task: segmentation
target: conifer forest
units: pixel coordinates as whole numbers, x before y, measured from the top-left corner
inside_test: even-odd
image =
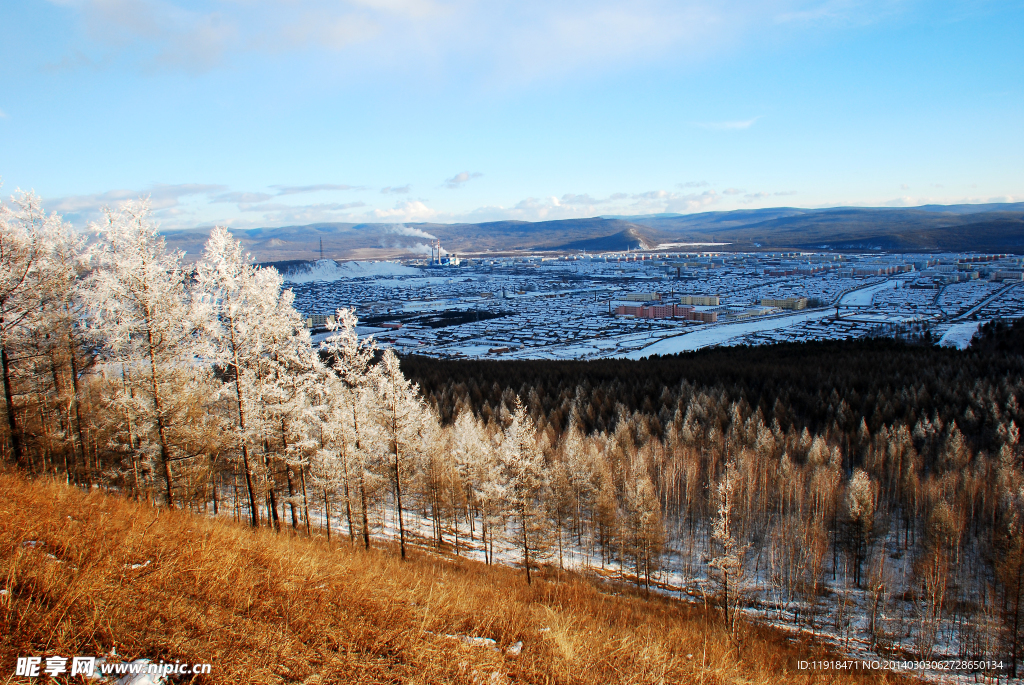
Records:
[[[156,506],[189,509],[291,534],[328,535],[363,548],[394,540],[403,557],[426,547],[518,567],[527,583],[534,574],[573,568],[722,609],[726,622],[760,620],[830,637],[849,648],[890,655],[1004,657],[1018,670],[1024,630],[1024,467],[1019,429],[1024,417],[1024,322],[991,322],[966,351],[887,339],[726,348],[638,361],[451,361],[399,356],[357,333],[355,312],[342,308],[326,341],[313,343],[278,272],[255,265],[227,230],[216,228],[195,263],[166,247],[144,203],[125,203],[84,236],[25,193],[0,208],[0,343],[4,396],[0,441],[4,466],[90,488],[107,488]]]

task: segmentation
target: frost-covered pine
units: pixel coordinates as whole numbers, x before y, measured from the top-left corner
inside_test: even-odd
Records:
[[[499,453],[500,475],[506,506],[515,524],[517,538],[516,543],[522,553],[523,563],[528,583],[531,583],[531,553],[534,561],[546,548],[545,541],[543,497],[545,484],[543,455],[535,448],[534,423],[517,395],[514,405],[511,422],[506,429]]]
[[[408,495],[407,482],[417,466],[416,461],[422,452],[422,433],[426,415],[417,384],[410,382],[401,371],[399,359],[392,349],[387,349],[377,366],[376,387],[377,403],[375,420],[387,449],[388,459],[387,472],[394,490],[399,529],[401,557],[406,558],[406,536],[404,520],[403,494]]]
[[[55,215],[50,216],[48,262],[47,266],[50,296],[45,326],[50,334],[50,357],[56,367],[58,358],[62,361],[70,381],[62,388],[55,388],[61,396],[60,403],[66,407],[68,431],[72,447],[68,478],[78,478],[78,473],[86,468],[85,442],[82,431],[79,378],[82,367],[79,357],[85,344],[80,324],[85,315],[85,303],[82,290],[82,280],[88,268],[89,254],[85,247],[86,237]],[[86,473],[87,482],[92,478]]]
[[[485,426],[469,409],[463,409],[455,420],[452,435],[457,470],[463,486],[467,518],[470,528],[470,536],[475,538],[475,518],[478,513],[481,519],[481,540],[484,546],[485,560],[490,564],[493,545],[490,532],[501,517],[502,502],[496,451]]]
[[[57,248],[68,248],[69,228],[57,214],[46,215],[41,206],[41,198],[31,193],[20,193],[12,199],[12,206],[0,201],[0,364],[2,371],[7,426],[11,452],[16,463],[25,467],[26,454],[14,399],[16,395],[12,380],[12,359],[17,356],[14,352],[47,332],[43,330],[55,305],[59,306],[61,297],[71,285],[69,280],[78,274],[64,271],[55,255],[65,256]]]
[[[570,417],[568,430],[564,433],[560,447],[563,463],[565,464],[574,502],[573,521],[578,545],[582,545],[583,512],[585,507],[592,499],[595,488],[594,483],[596,468],[593,457],[587,450],[574,409]]]
[[[375,391],[379,369],[372,362],[377,348],[372,337],[360,338],[356,331],[357,318],[351,309],[337,309],[335,321],[327,323],[332,335],[320,344],[320,351],[326,355],[326,363],[337,383],[328,387],[324,427],[327,444],[339,474],[344,497],[350,537],[354,536],[353,517],[353,501],[357,504],[360,532],[365,549],[370,547],[369,507],[379,487],[380,456],[384,450],[378,447],[378,425],[373,419]]]
[[[246,482],[252,526],[259,524],[253,452],[259,450],[264,461],[260,473],[268,499],[268,513],[274,526],[278,524],[276,486],[272,475],[282,463],[288,491],[286,503],[291,507],[293,528],[298,524],[296,504],[309,511],[304,475],[309,456],[317,449],[308,431],[316,422],[310,401],[320,364],[294,306],[291,291],[282,289],[282,278],[274,268],[258,268],[226,229],[218,227],[212,231],[202,259],[197,266],[198,304],[209,346],[203,351],[216,364],[229,371],[228,393],[234,400],[235,432]]]
[[[845,541],[853,562],[855,585],[860,586],[862,565],[866,556],[874,526],[877,491],[876,485],[864,470],[857,468],[848,482],[844,502]]]
[[[105,223],[92,226],[100,238],[95,253],[96,267],[90,278],[88,295],[93,325],[104,341],[104,354],[111,369],[116,365],[128,380],[119,399],[136,418],[135,437],[140,449],[160,470],[164,484],[165,499],[169,506],[174,505],[174,485],[172,463],[187,457],[171,439],[171,427],[187,431],[187,424],[179,420],[187,410],[195,392],[201,391],[197,383],[200,367],[195,360],[199,351],[196,321],[185,288],[186,275],[181,266],[182,252],[168,250],[153,221],[147,201],[129,201],[114,210],[107,209]]]
[[[730,611],[730,602],[736,599],[730,595],[730,580],[734,584],[743,572],[743,558],[746,548],[738,539],[733,527],[733,510],[736,505],[736,491],[740,477],[735,462],[731,459],[727,462],[725,470],[718,482],[714,487],[716,508],[711,537],[718,546],[718,553],[709,561],[709,566],[718,570],[721,574],[726,620],[732,628],[736,625],[736,611]],[[732,589],[734,596],[737,590]]]
[[[235,434],[240,455],[249,504],[252,527],[260,525],[249,445],[259,442],[259,430],[254,430],[251,415],[256,414],[261,403],[261,358],[265,352],[263,324],[268,312],[272,312],[280,285],[269,272],[263,273],[242,250],[241,244],[224,228],[216,227],[211,233],[202,259],[197,266],[197,275],[205,333],[210,346],[205,352],[209,359],[229,372],[231,391],[235,406]]]
[[[636,459],[630,469],[631,475],[625,487],[626,543],[628,553],[633,559],[637,585],[644,579],[646,591],[650,590],[651,573],[659,568],[665,536],[661,508],[652,480],[640,459]]]

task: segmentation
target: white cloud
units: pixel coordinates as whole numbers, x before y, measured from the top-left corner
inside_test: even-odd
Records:
[[[687,182],[681,183],[676,184],[676,187],[686,189],[708,187],[710,184],[706,181],[691,181]]]
[[[215,222],[240,227],[257,227],[312,224],[310,223],[347,222],[356,223],[352,216],[352,210],[367,207],[364,202],[351,202],[349,203],[321,203],[305,205],[291,205],[280,203],[262,203],[254,205],[239,205],[239,211],[257,215],[252,218],[240,219],[235,218],[219,219]]]
[[[177,209],[183,199],[194,196],[204,196],[225,191],[226,187],[220,184],[191,184],[155,184],[142,191],[122,189],[93,194],[60,197],[45,202],[47,209],[64,215],[66,219],[78,223],[96,220],[101,216],[103,207],[114,207],[123,201],[148,197],[155,216],[174,216],[182,212],[169,210]]]
[[[461,187],[469,181],[483,176],[483,174],[479,172],[462,172],[444,181],[444,187],[451,189],[456,189]]]
[[[383,194],[408,194],[411,190],[411,184],[405,184],[407,185],[396,187],[384,187],[379,191]]]
[[[424,200],[410,200],[397,203],[392,209],[373,209],[372,216],[378,220],[384,219],[389,221],[410,222],[437,220],[439,213],[425,204]]]
[[[264,193],[238,192],[228,192],[212,197],[210,203],[245,203],[250,204],[263,202],[272,198],[274,196]]]
[[[239,210],[245,212],[265,212],[270,213],[274,212],[286,214],[290,212],[301,214],[312,212],[346,212],[352,209],[365,207],[366,203],[359,201],[347,203],[321,203],[309,205],[292,205],[276,203],[266,203],[252,204],[242,203],[238,205]]]
[[[269,54],[302,53],[315,55],[319,66],[338,71],[381,67],[408,74],[410,63],[430,74],[457,73],[462,79],[469,64],[482,87],[557,78],[588,68],[620,70],[634,63],[670,56],[693,62],[714,54],[749,44],[752,40],[775,41],[781,29],[792,33],[871,23],[903,9],[904,4],[871,0],[568,0],[554,3],[543,0],[201,0],[51,0],[79,21],[93,44],[85,48],[87,62],[72,57],[58,66],[102,64],[111,50],[144,69],[175,69],[194,74],[229,66],[240,57],[256,52]]]
[[[560,204],[565,205],[582,205],[591,206],[608,203],[614,200],[623,198],[626,194],[617,194],[616,198],[596,199],[587,194],[564,194],[560,200]]]
[[[511,207],[497,206],[484,206],[463,214],[453,216],[437,215],[434,220],[458,220],[472,222],[503,220],[537,221],[591,217],[599,215],[642,215],[660,213],[689,213],[703,210],[719,202],[721,198],[715,191],[709,190],[699,193],[679,193],[662,190],[653,190],[639,193],[614,193],[605,198],[595,198],[587,194],[567,194],[560,197],[531,197],[523,199]]]
[[[924,205],[990,204],[1024,202],[1024,195],[1006,195],[981,197],[977,196],[917,196],[905,195],[894,198],[856,201],[830,202],[820,205],[824,207],[831,207],[840,205],[863,207],[916,207]]]
[[[722,191],[724,195],[728,195],[731,196],[743,194],[745,191],[741,189],[730,187]]]
[[[270,187],[277,191],[277,195],[287,195],[329,191],[363,190],[363,187],[355,186],[344,184],[314,184],[316,185],[294,186],[288,186],[276,185]]]

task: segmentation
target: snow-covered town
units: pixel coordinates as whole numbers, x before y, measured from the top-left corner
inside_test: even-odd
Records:
[[[875,335],[928,336],[941,344],[965,348],[981,322],[1024,315],[1023,259],[1014,255],[934,254],[739,253],[705,252],[683,253],[629,252],[597,255],[528,256],[396,262],[340,262],[320,260],[286,273],[285,280],[295,294],[295,305],[316,333],[337,308],[355,308],[362,325],[359,332],[401,352],[444,358],[564,359],[633,358],[678,353],[719,345],[755,345],[787,341],[846,339]]]

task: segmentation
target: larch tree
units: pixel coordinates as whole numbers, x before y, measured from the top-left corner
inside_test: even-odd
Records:
[[[419,395],[418,386],[407,379],[401,371],[399,359],[392,349],[387,349],[377,365],[379,372],[376,379],[377,408],[375,418],[387,450],[389,464],[387,468],[395,496],[395,505],[399,530],[401,558],[407,557],[403,494],[408,498],[407,481],[416,466],[416,460],[422,452],[422,431],[426,418],[425,409]]]
[[[273,311],[280,285],[271,274],[262,272],[243,251],[241,244],[224,228],[216,227],[211,233],[202,259],[197,266],[197,278],[203,301],[205,333],[211,345],[207,353],[212,361],[227,370],[235,408],[235,434],[240,454],[249,505],[251,526],[258,527],[259,519],[250,447],[256,437],[253,420],[261,403],[260,365],[267,350],[264,328],[268,314]]]
[[[631,476],[626,485],[624,498],[626,515],[625,528],[628,555],[633,559],[637,586],[643,579],[645,591],[649,593],[652,573],[659,568],[665,536],[661,507],[652,480],[641,463],[635,463],[631,469]]]
[[[130,373],[132,389],[120,397],[138,414],[141,425],[136,427],[141,446],[158,465],[163,477],[165,498],[168,506],[174,506],[173,463],[191,455],[181,454],[172,443],[170,428],[188,400],[185,394],[189,380],[196,370],[197,336],[194,318],[185,289],[186,276],[181,266],[182,252],[168,250],[152,219],[148,201],[128,201],[115,210],[106,209],[106,222],[94,227],[100,241],[95,252],[97,266],[90,278],[89,297],[94,324],[104,338],[107,363],[119,365]]]
[[[327,324],[332,334],[321,343],[320,350],[326,357],[326,363],[340,381],[343,391],[331,393],[328,400],[330,436],[343,473],[346,501],[346,509],[351,535],[352,526],[350,482],[354,479],[359,503],[360,529],[364,548],[370,548],[369,506],[375,478],[374,459],[377,453],[376,442],[378,424],[372,418],[381,368],[372,363],[377,349],[372,337],[360,338],[356,331],[357,317],[352,309],[337,309],[335,320]]]
[[[454,461],[454,477],[457,477],[460,488],[461,500],[452,504],[464,504],[471,540],[475,536],[474,521],[474,509],[480,507],[483,484],[490,474],[494,473],[493,465],[486,462],[493,461],[493,450],[490,450],[484,427],[468,409],[462,409],[457,416],[452,427],[451,439]],[[456,514],[455,527],[458,534],[458,515]],[[453,495],[457,495],[453,488]]]
[[[736,607],[737,590],[735,586],[743,571],[743,557],[747,548],[739,541],[734,529],[733,512],[736,506],[736,498],[739,476],[735,463],[729,460],[721,477],[714,486],[716,505],[712,536],[718,547],[718,553],[714,555],[708,565],[721,574],[726,623],[730,626],[730,632],[734,631],[737,624]],[[733,584],[730,596],[730,580]]]
[[[86,237],[76,231],[70,224],[53,217],[51,221],[49,260],[48,268],[52,300],[48,308],[49,326],[52,337],[50,352],[56,378],[57,359],[66,360],[64,365],[70,382],[65,383],[63,388],[54,388],[61,396],[61,405],[65,408],[67,431],[70,435],[72,461],[67,476],[69,481],[80,479],[80,470],[88,470],[80,397],[79,378],[84,370],[81,358],[89,359],[84,352],[86,345],[79,322],[85,316],[85,303],[82,296],[82,281],[88,267],[88,253],[85,248]],[[85,481],[91,483],[91,474],[85,473]]]
[[[594,465],[591,454],[587,450],[575,411],[570,416],[569,425],[562,438],[560,445],[562,460],[566,467],[574,501],[573,522],[578,546],[582,544],[583,513],[593,494]]]
[[[859,468],[854,470],[846,489],[844,504],[844,539],[854,567],[854,583],[858,588],[861,584],[863,562],[867,556],[873,532],[876,506],[876,485],[865,471]]]
[[[43,321],[44,310],[48,308],[54,298],[54,285],[60,285],[62,273],[54,269],[53,258],[54,243],[64,233],[66,226],[58,215],[46,215],[42,209],[40,198],[30,193],[19,193],[13,200],[12,207],[0,201],[0,368],[2,372],[8,439],[14,461],[24,467],[27,456],[15,401],[12,365],[19,361],[11,356],[16,349],[38,333]]]
[[[544,549],[544,517],[543,498],[545,483],[543,456],[536,448],[534,441],[534,423],[517,395],[514,404],[511,422],[505,431],[499,454],[500,474],[506,504],[518,530],[518,546],[522,553],[523,564],[528,583],[531,583],[531,565]]]

